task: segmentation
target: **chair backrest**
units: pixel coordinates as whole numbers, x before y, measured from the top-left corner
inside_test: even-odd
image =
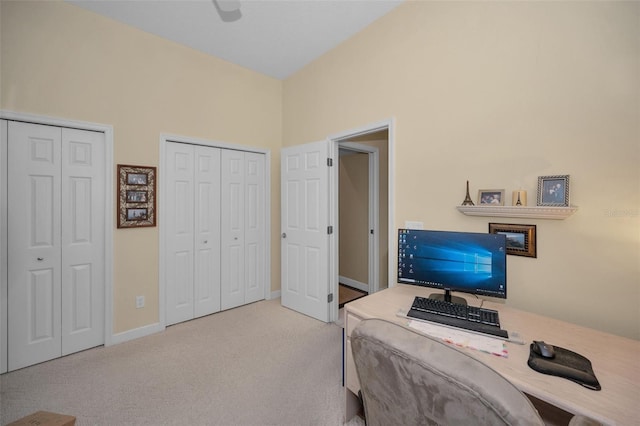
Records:
[[[377,319],[369,319],[361,322],[351,334],[351,345],[364,403],[367,426],[387,425],[545,425],[529,399],[512,384],[490,367],[461,351],[443,342],[425,336],[394,323]]]

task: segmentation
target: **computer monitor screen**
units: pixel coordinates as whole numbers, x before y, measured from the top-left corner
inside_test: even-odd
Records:
[[[444,294],[430,296],[451,301],[450,292],[454,291],[506,299],[507,292],[506,279],[506,236],[501,234],[403,229],[398,229],[398,282],[446,290]],[[464,303],[464,299],[455,302]]]

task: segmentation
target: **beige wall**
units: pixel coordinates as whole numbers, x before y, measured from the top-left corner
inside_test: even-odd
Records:
[[[313,141],[388,118],[395,118],[395,227],[410,219],[424,222],[426,228],[486,232],[489,222],[537,224],[538,236],[538,258],[508,257],[508,304],[513,306],[633,338],[640,339],[640,83],[640,2],[412,2],[406,3],[284,82],[284,146]],[[565,221],[466,217],[454,209],[463,201],[465,181],[469,179],[473,198],[479,188],[526,189],[534,202],[538,175],[571,174],[571,198],[579,210]],[[594,307],[601,310],[592,316],[587,312]],[[394,240],[390,253],[395,256]]]
[[[272,287],[279,290],[279,156],[282,122],[281,106],[282,82],[256,73],[109,20],[71,5],[59,2],[15,2],[2,0],[1,5],[1,56],[0,109],[113,125],[114,132],[114,163],[159,166],[159,134],[168,133],[257,147],[271,150],[272,191]],[[116,333],[155,323],[158,319],[158,227],[120,230],[114,226],[114,329]],[[135,295],[146,295],[146,308],[135,309]]]
[[[408,2],[283,83],[158,38],[61,2],[14,2],[0,1],[0,109],[113,125],[115,163],[158,165],[158,137],[163,132],[271,149],[271,244],[272,291],[280,289],[280,196],[279,181],[280,147],[308,142],[393,117],[395,121],[395,226],[402,226],[405,220],[421,220],[429,228],[486,232],[488,222],[535,223],[538,227],[538,259],[509,256],[509,293],[508,304],[634,338],[640,338],[640,129],[637,122],[640,111],[640,2]],[[120,333],[158,321],[158,228],[118,230],[114,228],[114,330]],[[580,207],[576,214],[564,221],[470,218],[454,209],[464,199],[464,182],[470,179],[473,197],[478,188],[528,189],[530,200],[534,199],[537,175],[571,174],[572,202]],[[148,298],[145,309],[135,309],[135,296],[142,293]],[[590,318],[586,310],[600,305],[603,312]]]

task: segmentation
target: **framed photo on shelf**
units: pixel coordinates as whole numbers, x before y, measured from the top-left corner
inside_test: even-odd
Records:
[[[504,197],[505,189],[482,189],[478,191],[478,205],[483,205],[504,206]]]
[[[536,225],[505,224],[501,223],[489,223],[489,233],[498,234],[504,234],[506,237],[506,254],[537,258],[536,235]]]
[[[554,176],[542,176],[538,177],[537,197],[537,206],[548,206],[569,207],[569,175],[556,175]]]
[[[156,182],[156,168],[154,167],[123,165],[118,165],[118,228],[151,227],[156,226],[156,204],[155,200]]]

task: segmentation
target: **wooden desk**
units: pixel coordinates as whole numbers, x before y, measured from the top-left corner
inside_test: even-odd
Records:
[[[508,359],[469,349],[463,350],[493,368],[524,392],[570,413],[584,415],[606,424],[617,425],[640,425],[640,342],[512,308],[499,303],[485,301],[483,307],[498,310],[502,326],[505,330],[518,332],[526,344],[507,343]],[[345,309],[345,353],[346,419],[353,418],[360,406],[356,396],[359,389],[359,385],[351,352],[350,339],[351,332],[362,319],[377,318],[389,320],[404,325],[407,320],[397,316],[398,311],[407,312],[415,296],[428,297],[432,289],[406,285],[398,285],[346,304]],[[539,340],[571,350],[587,357],[592,363],[594,371],[602,387],[601,391],[590,390],[566,379],[539,373],[528,367],[529,343],[533,340]],[[480,300],[470,295],[465,298],[471,304],[479,305]]]

